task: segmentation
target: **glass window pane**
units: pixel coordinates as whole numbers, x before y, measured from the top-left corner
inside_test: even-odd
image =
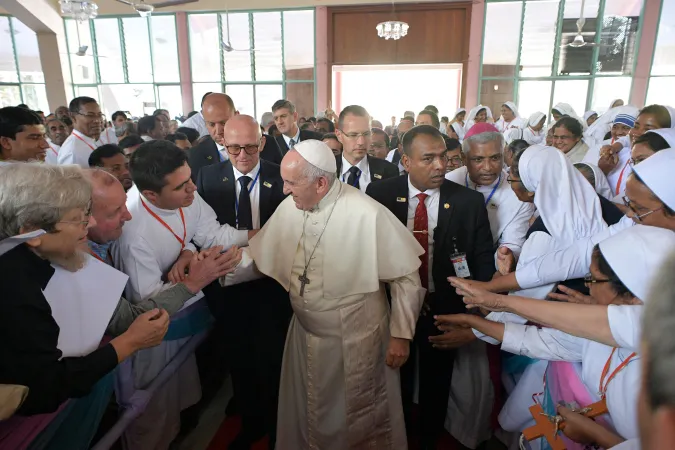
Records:
[[[180,78],[177,48],[176,23],[174,14],[169,16],[152,16],[150,21],[152,29],[152,46],[154,74],[154,82],[180,82]]]
[[[527,77],[551,76],[552,71],[552,65],[556,41],[556,28],[559,5],[559,0],[550,0],[552,1],[530,2],[526,3],[521,47],[520,76]]]
[[[286,93],[285,98],[291,101],[296,106],[296,110],[300,117],[310,117],[315,115],[314,106],[314,91],[315,87],[314,83],[286,83]],[[269,106],[271,109],[271,104]]]
[[[258,81],[274,81],[283,79],[282,58],[281,31],[281,12],[253,13],[255,57],[255,79]]]
[[[549,114],[551,89],[552,89],[552,81],[520,81],[518,91],[518,101],[517,103],[521,116],[525,118],[536,112],[541,112],[547,115]]]
[[[494,120],[499,119],[500,113],[501,105],[508,101],[513,101],[514,97],[514,84],[512,80],[485,80],[481,82],[480,104],[487,106],[491,109]]]
[[[222,92],[222,87],[221,83],[193,83],[193,92],[194,110],[201,111],[201,102],[202,98],[206,93],[213,92]]]
[[[93,84],[97,83],[89,25],[89,22],[82,23],[72,20],[66,20],[65,25],[68,43],[70,61],[73,79],[73,83],[78,84]],[[79,51],[84,49],[84,53]]]
[[[129,82],[133,83],[144,82],[152,82],[153,78],[150,49],[147,18],[133,17],[131,18],[122,18],[123,32],[124,36]]]
[[[220,66],[220,48],[218,30],[217,18],[216,14],[192,14],[188,16],[189,32],[191,65],[193,81],[197,82],[204,81],[215,81],[219,82],[221,79]]]
[[[250,26],[248,13],[236,13],[234,14],[229,14],[229,18],[224,14],[221,15],[222,28],[222,42],[227,43],[229,38],[230,45],[235,49],[229,52],[223,50],[223,54],[225,75],[225,81],[252,81],[251,56],[251,52],[243,50],[250,49],[251,45],[250,40]],[[228,34],[228,20],[229,22],[229,37]]]
[[[636,50],[637,32],[642,2],[633,0],[614,0],[606,3],[602,25],[601,36],[601,42],[603,46],[598,49],[598,59],[595,72],[608,74],[610,73],[630,75],[632,73]]]
[[[293,11],[283,12],[284,30],[283,34],[284,48],[285,78],[288,80],[314,80],[314,10],[305,10],[303,11]]]
[[[582,117],[585,111],[588,86],[589,80],[566,80],[564,81],[556,81],[554,87],[553,106],[560,102],[569,103],[575,111],[579,117]]]
[[[20,73],[21,81],[25,82],[44,83],[44,76],[41,65],[36,33],[14,17],[12,19],[12,24],[14,29],[15,43]]]
[[[74,86],[75,93],[75,97],[85,96],[93,98],[100,102],[99,92],[97,86]]]
[[[119,84],[117,85],[100,85],[102,100],[102,108],[108,117],[111,117],[112,113],[118,110],[129,111],[133,116],[140,117],[146,114],[151,114],[156,108],[154,86],[151,84]]]
[[[169,111],[171,118],[178,116],[182,116],[184,112],[183,111],[181,86],[177,85],[163,85],[158,87],[159,100],[160,104],[159,108],[166,109]]]
[[[675,86],[675,77],[654,77],[650,78],[648,91],[646,105],[656,104],[667,105],[675,105],[675,89],[672,88]]]
[[[570,75],[581,74],[590,74],[594,47],[590,46],[576,47],[577,48],[566,45],[560,49],[560,55],[558,68],[559,74]],[[562,45],[571,43],[577,34],[577,27],[576,22],[581,16],[581,4],[582,0],[565,0],[564,15],[561,40]],[[582,35],[586,43],[593,43],[595,40],[597,20],[597,16],[600,0],[585,0],[583,15],[585,19],[585,24],[582,30]]]
[[[515,65],[517,60],[522,12],[522,2],[487,3],[482,62],[483,66],[483,76],[511,76],[515,74]]]
[[[0,107],[15,106],[21,103],[21,98],[20,91],[18,86],[0,85]]]
[[[119,32],[119,24],[118,19],[97,19],[93,21],[94,25],[101,82],[106,83],[124,83],[124,78],[121,43]]]
[[[17,82],[18,78],[17,69],[14,56],[12,41],[12,36],[9,25],[9,18],[4,16],[0,16],[0,82]],[[5,91],[1,91],[3,94],[13,92],[12,87],[8,87]]]
[[[609,107],[610,102],[618,98],[623,100],[627,105],[630,94],[632,77],[599,77],[594,80],[593,94],[591,106],[593,110],[600,114],[606,112]]]
[[[236,108],[241,114],[255,115],[253,93],[253,85],[225,85],[225,92],[232,98]]]
[[[670,75],[675,74],[675,0],[663,0],[661,15],[658,31],[651,74],[654,75]]]
[[[283,97],[283,88],[281,84],[278,85],[258,85],[255,87],[256,99],[256,119],[261,120],[262,114],[272,110],[272,104]]]
[[[34,110],[49,111],[49,105],[47,99],[45,84],[22,84],[23,96],[23,103],[24,103]]]

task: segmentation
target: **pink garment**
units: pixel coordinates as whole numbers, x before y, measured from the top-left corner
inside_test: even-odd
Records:
[[[472,126],[468,131],[464,137],[465,140],[475,135],[488,132],[499,132],[499,130],[492,124],[484,122],[479,122]]]
[[[4,421],[0,422],[0,450],[25,450],[32,442],[54,419],[64,408],[69,403],[65,400],[55,412],[47,414],[42,414],[24,417],[20,416],[14,416]]]
[[[546,377],[546,387],[554,405],[558,405],[561,401],[568,404],[576,403],[581,409],[596,402],[581,379],[580,375],[576,368],[574,363],[559,361],[549,362]],[[586,445],[579,444],[569,439],[562,433],[560,433],[568,450],[583,450]],[[604,416],[595,418],[596,422],[605,427],[610,428],[607,423]]]

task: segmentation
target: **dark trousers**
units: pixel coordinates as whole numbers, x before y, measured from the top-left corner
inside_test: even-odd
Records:
[[[422,449],[432,449],[443,430],[446,415],[455,355],[455,351],[442,350],[434,349],[428,339],[429,336],[437,335],[442,333],[435,327],[433,315],[444,313],[434,306],[435,295],[431,294],[427,299],[427,303],[431,306],[432,310],[424,316],[420,315],[417,324],[414,340],[411,346],[409,360],[401,367],[401,388],[403,407],[408,437],[418,436]],[[417,374],[419,380],[418,419],[413,429],[412,411],[415,380],[415,370],[418,359],[419,361],[419,370]]]

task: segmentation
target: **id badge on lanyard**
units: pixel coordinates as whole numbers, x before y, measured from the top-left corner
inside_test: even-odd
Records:
[[[466,253],[461,253],[457,250],[456,239],[454,236],[453,238],[454,253],[450,257],[451,261],[453,265],[456,276],[460,278],[470,278],[471,276],[470,270],[467,262]]]

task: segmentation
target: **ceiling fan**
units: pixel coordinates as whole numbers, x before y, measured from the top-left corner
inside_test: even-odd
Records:
[[[134,2],[127,0],[115,0],[121,3],[132,6],[137,13],[142,17],[146,17],[150,15],[155,9],[171,7],[186,4],[198,2],[200,0],[168,0],[161,2],[153,4],[147,4],[142,0],[138,2]]]
[[[576,22],[577,29],[577,33],[572,41],[566,44],[561,45],[561,47],[566,47],[568,46],[573,48],[590,47],[606,47],[607,45],[586,42],[582,34],[582,31],[585,24],[584,12],[585,0],[581,0],[581,7],[580,18]]]
[[[230,38],[230,33],[229,12],[226,6],[226,19],[227,37],[227,41],[221,42],[222,47],[225,52],[242,51],[242,52],[255,51],[255,48],[241,49],[237,49],[232,46]]]

